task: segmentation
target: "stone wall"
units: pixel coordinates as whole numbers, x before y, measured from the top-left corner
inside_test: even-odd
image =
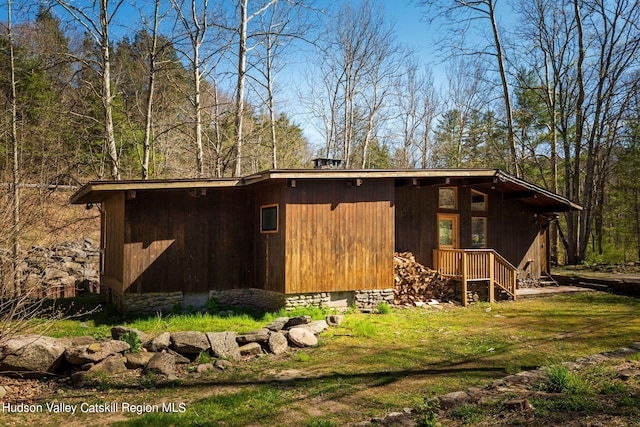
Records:
[[[170,313],[176,305],[183,306],[183,292],[172,292],[170,293],[158,293],[136,294],[124,294],[122,297],[122,304],[127,312],[156,313],[154,312]]]
[[[394,305],[394,288],[378,290],[365,290],[355,291],[354,300],[357,307],[362,310],[368,310],[376,308],[381,303],[386,303],[390,305]]]
[[[73,297],[84,291],[99,292],[99,249],[92,239],[87,238],[79,241],[62,243],[50,247],[34,246],[25,251],[20,262],[20,268],[23,279],[23,283],[29,290],[31,296],[55,298],[66,297]],[[8,262],[8,255],[0,257],[3,261]],[[3,265],[0,270],[7,268],[9,266]]]
[[[308,307],[313,306],[323,308],[329,307],[331,302],[331,298],[329,293],[312,293],[308,294],[304,294],[286,295],[285,302],[285,309],[290,310],[300,307]]]

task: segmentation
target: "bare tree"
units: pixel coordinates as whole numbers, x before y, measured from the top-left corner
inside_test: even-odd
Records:
[[[310,104],[323,118],[323,131],[326,143],[325,151],[327,156],[342,157],[345,169],[354,164],[366,165],[370,142],[377,137],[376,132],[386,119],[382,114],[384,106],[399,72],[401,60],[405,55],[396,42],[393,33],[393,26],[386,22],[381,8],[368,0],[360,3],[357,7],[351,4],[346,4],[339,10],[336,18],[329,21],[325,32],[327,39],[321,43],[317,66],[318,77],[322,82],[320,90],[312,88]]]
[[[12,282],[15,294],[19,294],[21,290],[21,279],[19,258],[20,252],[20,175],[19,148],[17,124],[17,103],[16,80],[16,71],[14,51],[14,42],[12,20],[12,0],[7,0],[7,24],[6,28],[9,53],[10,79],[10,107],[11,111],[10,116],[10,134],[12,157],[11,167],[12,173],[12,220],[11,228],[12,258]]]
[[[430,145],[430,136],[435,118],[438,113],[439,103],[433,83],[433,77],[429,69],[421,73],[419,63],[415,60],[408,59],[402,67],[403,72],[398,78],[396,89],[397,105],[397,119],[401,124],[400,129],[401,133],[400,138],[402,142],[396,156],[395,162],[397,166],[406,168],[419,166],[423,168],[427,167],[429,159]]]
[[[270,0],[258,6],[255,12],[249,14],[248,9],[248,0],[238,0],[238,18],[239,18],[237,30],[238,33],[237,70],[236,103],[235,108],[235,131],[236,161],[234,171],[235,176],[242,176],[243,144],[244,140],[243,131],[243,125],[245,110],[245,86],[247,74],[247,56],[249,51],[256,47],[247,45],[249,35],[247,30],[249,22],[259,16],[269,8],[276,4],[278,0]]]
[[[293,41],[301,41],[307,43],[314,43],[306,39],[307,34],[312,30],[313,25],[309,17],[316,11],[303,1],[281,0],[273,3],[271,8],[259,15],[259,28],[256,34],[258,42],[256,52],[256,58],[254,62],[255,76],[248,75],[256,85],[255,91],[261,102],[267,109],[269,117],[268,123],[271,154],[271,167],[275,169],[278,165],[278,145],[276,103],[276,94],[278,74],[287,62],[286,58]]]
[[[421,0],[420,3],[425,7],[426,15],[434,17],[444,17],[452,27],[452,33],[455,37],[447,39],[448,47],[453,49],[453,55],[488,55],[494,58],[500,80],[507,132],[507,140],[510,152],[510,162],[514,174],[520,178],[522,174],[521,166],[518,160],[510,92],[510,87],[507,75],[505,53],[497,20],[497,14],[496,9],[498,0],[454,0],[452,4],[446,4],[442,2],[433,0]],[[466,46],[464,35],[469,27],[482,20],[486,21],[490,29],[490,38],[486,47]],[[461,44],[455,45],[450,45],[457,42]]]
[[[111,47],[109,30],[114,17],[125,0],[118,0],[110,2],[110,0],[95,0],[85,6],[78,6],[73,2],[65,0],[55,0],[78,24],[82,26],[100,49],[101,54],[99,63],[95,69],[102,79],[101,96],[104,112],[105,139],[110,163],[111,177],[115,180],[120,180],[120,165],[114,130],[112,109],[113,97],[111,82],[111,68],[110,51]]]
[[[192,93],[190,97],[190,101],[194,117],[194,133],[196,156],[196,176],[203,176],[203,144],[202,137],[203,132],[202,113],[203,107],[201,102],[202,94],[201,88],[203,77],[206,73],[206,69],[202,57],[202,46],[207,36],[208,26],[209,25],[207,16],[208,0],[203,0],[200,9],[198,0],[170,0],[176,12],[185,34],[189,40],[189,46],[191,51],[182,50],[189,63],[192,74]]]

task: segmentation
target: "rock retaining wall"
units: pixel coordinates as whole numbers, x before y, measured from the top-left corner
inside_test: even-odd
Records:
[[[233,361],[264,354],[281,354],[293,347],[312,347],[318,344],[317,336],[328,328],[329,324],[337,326],[342,322],[343,316],[333,314],[327,320],[313,320],[308,316],[278,318],[262,328],[239,335],[234,332],[200,332],[196,331],[166,332],[151,336],[141,331],[121,326],[114,327],[111,331],[112,339],[100,342],[91,337],[53,338],[36,335],[18,336],[7,338],[0,342],[0,374],[21,377],[40,377],[44,374],[68,375],[73,385],[83,385],[97,373],[117,374],[134,368],[170,377],[176,374],[176,363],[190,364],[196,362],[201,354],[207,354],[222,369]],[[213,364],[199,364],[196,372],[213,369]]]
[[[92,239],[87,238],[79,241],[62,243],[50,247],[34,246],[24,252],[20,267],[24,285],[28,288],[31,296],[38,297],[58,298],[63,297],[72,297],[84,291],[99,292],[99,268],[100,258],[99,249]],[[8,268],[8,255],[0,257],[0,270]]]

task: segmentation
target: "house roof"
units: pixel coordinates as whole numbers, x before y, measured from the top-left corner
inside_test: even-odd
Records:
[[[84,185],[71,197],[70,202],[76,204],[102,202],[114,193],[127,191],[182,190],[193,190],[215,188],[245,187],[268,181],[318,179],[394,179],[397,185],[465,185],[482,190],[492,189],[502,194],[504,200],[519,200],[538,207],[541,212],[558,212],[583,209],[582,207],[561,196],[518,178],[512,176],[498,169],[364,169],[360,170],[350,169],[273,169],[238,178],[178,179],[106,181],[92,181]]]

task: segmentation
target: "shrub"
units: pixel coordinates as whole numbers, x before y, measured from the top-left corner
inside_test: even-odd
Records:
[[[415,419],[417,427],[437,427],[440,425],[437,419],[437,413],[439,410],[439,405],[438,401],[427,401],[422,404],[416,408],[417,415]]]
[[[559,364],[555,364],[546,368],[547,377],[541,388],[544,391],[552,393],[584,393],[588,392],[589,386],[583,379],[575,374],[570,372],[566,366]]]
[[[378,304],[377,309],[378,313],[381,314],[389,314],[391,311],[391,307],[386,302],[382,302]]]
[[[483,420],[483,414],[480,408],[476,406],[472,405],[459,405],[451,410],[449,413],[450,418],[458,419],[467,424],[476,424]]]
[[[133,331],[129,331],[120,337],[119,340],[128,343],[131,348],[124,353],[136,353],[141,351],[142,345],[141,341],[137,334]]]
[[[220,311],[220,307],[218,302],[216,298],[210,298],[205,302],[205,307],[208,313],[212,314],[216,314]]]

